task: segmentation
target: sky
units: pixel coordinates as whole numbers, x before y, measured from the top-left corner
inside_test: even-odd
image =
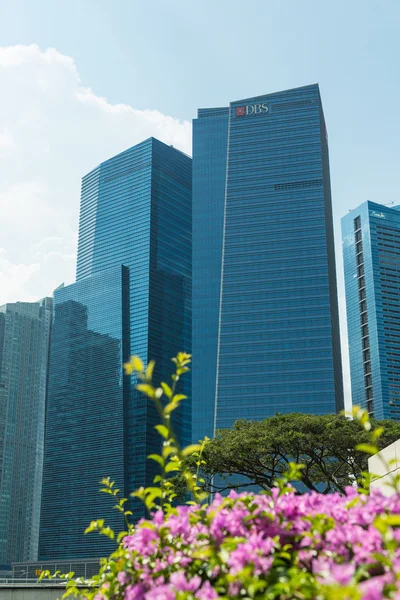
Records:
[[[400,2],[396,0],[265,0],[261,2],[238,0],[154,0],[150,2],[127,0],[0,0],[0,302],[32,301],[49,294],[60,284],[74,282],[81,177],[102,161],[152,135],[191,154],[191,120],[199,107],[224,106],[232,101],[314,83],[320,84],[329,140],[346,398],[349,403],[349,375],[340,231],[340,217],[366,200],[400,204],[397,170],[399,166],[400,113]]]

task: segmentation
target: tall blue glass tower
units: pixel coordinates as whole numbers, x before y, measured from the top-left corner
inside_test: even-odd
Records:
[[[151,138],[103,163],[83,178],[80,218],[76,283],[55,292],[55,313],[51,350],[40,540],[40,559],[45,560],[95,557],[109,552],[111,546],[97,536],[82,536],[90,520],[102,517],[119,530],[122,525],[107,496],[98,492],[100,478],[110,476],[125,495],[152,480],[155,468],[146,458],[148,454],[159,450],[160,438],[152,428],[158,421],[155,410],[149,401],[134,390],[134,382],[123,375],[122,364],[132,354],[138,354],[144,362],[156,359],[155,379],[168,377],[172,371],[171,357],[179,351],[191,352],[191,159],[180,151]],[[186,444],[191,438],[191,404],[186,400],[175,425],[182,443]],[[136,519],[144,514],[143,506],[139,502],[132,506]],[[182,383],[184,393],[191,397],[189,376]]]
[[[351,386],[353,404],[363,406],[373,416],[379,419],[400,419],[400,206],[392,208],[367,201],[342,218],[342,232],[349,345],[350,351]]]
[[[343,409],[343,391],[327,135],[318,85],[305,87],[234,102],[227,108],[200,109],[194,124],[193,161],[193,381],[193,440],[213,434],[216,429],[229,427],[239,418],[259,420],[280,412],[332,413]]]

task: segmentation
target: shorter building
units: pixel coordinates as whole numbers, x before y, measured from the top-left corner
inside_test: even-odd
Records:
[[[388,446],[375,455],[368,459],[368,468],[370,473],[376,477],[371,484],[371,489],[379,489],[384,495],[389,496],[395,493],[396,487],[394,480],[395,477],[400,475],[400,440],[397,441]]]
[[[82,187],[76,283],[55,291],[46,421],[46,436],[40,529],[39,560],[52,561],[81,559],[106,556],[116,547],[107,537],[95,534],[83,535],[91,520],[103,518],[116,533],[126,528],[121,514],[114,509],[115,499],[99,491],[101,478],[111,477],[123,497],[129,498],[134,521],[146,514],[144,503],[128,494],[141,487],[151,485],[160,466],[146,459],[148,455],[160,451],[162,441],[154,426],[160,422],[155,405],[135,389],[136,379],[123,375],[123,364],[132,355],[139,355],[144,362],[155,359],[154,381],[169,379],[173,369],[171,358],[181,351],[191,352],[191,159],[176,149],[151,138],[100,164],[83,178]],[[183,446],[190,442],[191,429],[190,374],[178,385],[187,398],[174,422],[175,430]]]
[[[54,318],[52,334],[43,483],[39,558],[48,560],[71,557],[75,559],[96,556],[100,547],[105,554],[113,552],[113,543],[104,536],[93,534],[84,536],[85,529],[93,519],[103,518],[112,529],[120,532],[123,528],[122,515],[113,508],[115,503],[110,496],[99,492],[101,479],[110,476],[120,490],[125,490],[124,474],[126,459],[124,423],[125,405],[128,381],[122,374],[123,352],[126,341],[125,316],[127,270],[120,266],[55,291],[54,297]]]
[[[343,248],[351,378],[352,399],[354,405],[360,405],[368,410],[369,414],[379,419],[400,419],[400,214],[399,207],[389,207],[367,201],[344,217],[342,223]]]
[[[9,565],[14,561],[33,560],[37,559],[39,527],[43,456],[45,411],[49,341],[52,316],[52,298],[46,298],[36,303],[11,303],[0,307],[0,564]]]

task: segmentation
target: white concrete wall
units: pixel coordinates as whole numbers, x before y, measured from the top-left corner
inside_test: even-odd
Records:
[[[396,491],[389,485],[393,480],[393,475],[400,475],[400,440],[398,440],[382,450],[377,454],[368,459],[368,468],[370,473],[379,477],[371,483],[371,488],[375,488],[379,489],[387,496],[392,495]]]

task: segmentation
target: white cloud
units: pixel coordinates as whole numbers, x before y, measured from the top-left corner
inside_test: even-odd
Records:
[[[156,137],[190,154],[191,148],[191,126],[189,122],[178,120],[154,110],[140,111],[127,104],[112,104],[81,83],[78,71],[73,59],[60,53],[55,49],[41,50],[37,45],[19,46],[0,48],[0,215],[1,245],[7,250],[0,255],[0,304],[17,300],[30,301],[48,294],[62,281],[69,283],[74,280],[81,177],[101,162],[150,136]]]
[[[40,266],[38,263],[24,264],[17,264],[10,261],[5,250],[0,248],[0,305],[9,301],[13,301],[20,299],[18,294],[23,294],[23,301],[33,301],[37,298],[30,292],[29,288],[32,281],[40,273]]]
[[[6,156],[6,152],[9,152],[15,145],[15,141],[12,133],[9,129],[5,128],[4,127],[3,131],[0,131],[0,156],[4,157]]]

